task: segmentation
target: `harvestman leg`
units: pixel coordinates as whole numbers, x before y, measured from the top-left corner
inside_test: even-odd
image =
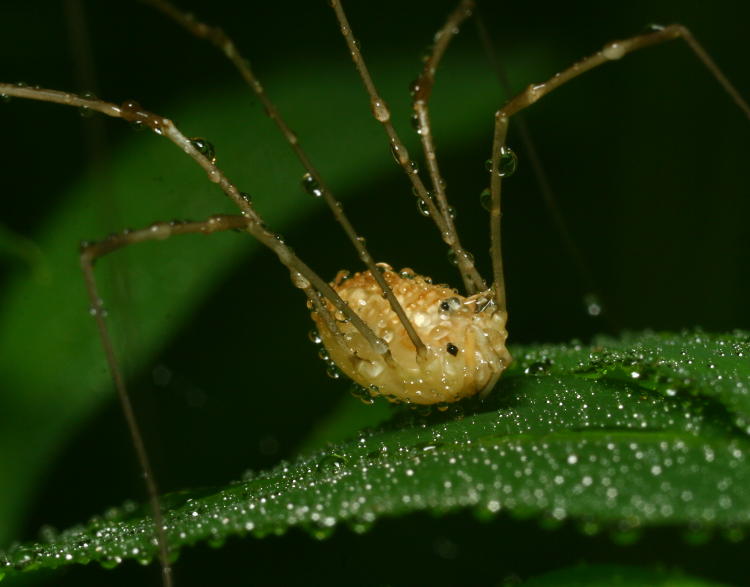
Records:
[[[437,202],[437,207],[448,232],[446,242],[453,251],[467,291],[469,295],[486,290],[487,286],[471,262],[471,256],[462,246],[453,222],[453,212],[448,203],[445,191],[445,184],[440,173],[431,127],[429,112],[429,102],[434,84],[436,72],[440,62],[451,41],[459,32],[459,28],[465,20],[472,16],[475,5],[474,0],[462,0],[457,7],[448,17],[442,28],[436,33],[434,46],[427,58],[422,71],[411,87],[412,105],[416,127],[421,143],[430,178],[433,193]],[[436,212],[429,207],[432,198],[425,202],[431,215]]]
[[[282,264],[289,269],[293,284],[300,289],[311,287],[328,300],[336,309],[342,313],[363,336],[374,350],[389,360],[390,354],[387,344],[376,336],[372,331],[326,281],[321,278],[294,253],[278,234],[271,232],[253,206],[249,197],[238,189],[215,163],[199,150],[194,141],[185,136],[170,120],[143,109],[137,102],[129,101],[120,105],[67,92],[0,83],[0,95],[50,102],[96,111],[109,116],[147,127],[158,135],[166,137],[196,162],[207,174],[209,181],[216,184],[222,191],[240,210],[247,223],[243,230],[251,235],[276,254]]]
[[[267,115],[272,119],[300,162],[307,172],[303,180],[304,188],[314,196],[323,198],[338,223],[339,223],[382,291],[390,306],[400,321],[416,350],[418,358],[423,357],[426,348],[386,280],[376,266],[374,260],[364,244],[364,240],[356,231],[344,213],[341,205],[323,179],[302,147],[297,136],[287,124],[250,67],[249,63],[238,51],[234,42],[220,27],[209,25],[195,19],[193,15],[182,11],[167,0],[143,0],[156,8],[196,37],[212,42],[236,68],[242,77],[261,102]]]
[[[491,231],[491,245],[495,294],[497,302],[501,307],[505,307],[505,290],[500,238],[502,161],[507,154],[506,140],[509,118],[537,101],[560,86],[578,76],[607,62],[617,60],[634,51],[675,39],[683,39],[743,113],[750,119],[750,107],[735,88],[685,26],[675,24],[657,28],[651,32],[608,43],[599,51],[581,60],[542,83],[529,85],[526,89],[510,100],[495,114],[495,127],[492,152],[491,182],[490,187],[492,200],[490,213]]]
[[[381,123],[388,137],[393,155],[408,177],[419,204],[425,206],[437,227],[443,240],[456,254],[456,261],[469,294],[484,289],[484,282],[475,267],[472,256],[461,247],[444,195],[438,195],[438,206],[436,204],[419,176],[417,163],[412,160],[392,123],[389,109],[377,90],[362,55],[340,0],[331,0],[330,3],[335,13],[355,66],[368,94],[373,115],[377,121]],[[441,36],[418,81],[423,83],[428,96],[434,77],[434,70],[450,40],[456,34],[455,30],[464,19],[469,16],[474,3],[470,0],[463,0],[454,12],[450,15],[446,24],[438,34]],[[430,138],[429,143],[423,143],[427,161],[435,160],[435,151]],[[435,164],[434,169],[430,165],[430,173],[434,183],[439,186],[443,183]],[[415,101],[424,101],[424,113],[427,111],[426,99],[420,98],[420,91],[416,91]]]
[[[552,220],[556,226],[558,234],[579,275],[580,281],[585,287],[586,295],[599,299],[601,295],[599,289],[581,250],[571,234],[566,220],[560,208],[549,178],[540,156],[526,120],[519,115],[516,119],[516,131],[522,144],[525,158],[528,162],[535,179],[540,194]],[[495,47],[495,43],[486,26],[481,11],[477,10],[474,20],[479,38],[492,68],[504,92],[509,96],[515,95],[505,68]],[[619,329],[611,321],[609,314],[605,314],[605,319],[608,323],[611,330]],[[489,189],[485,193],[490,196]]]
[[[197,142],[184,136],[171,121],[143,109],[135,101],[119,105],[66,92],[0,83],[0,95],[50,102],[86,109],[148,127],[154,132],[171,140],[205,170],[210,181],[216,184],[241,210],[242,216],[216,216],[204,222],[156,223],[147,229],[112,236],[99,243],[84,245],[81,255],[81,263],[91,304],[111,372],[144,476],[150,504],[153,511],[157,546],[162,572],[163,586],[169,587],[173,585],[169,554],[157,486],[127,392],[125,381],[116,359],[106,325],[93,274],[93,263],[99,257],[127,245],[148,240],[163,239],[175,234],[206,233],[233,229],[247,232],[273,251],[290,272],[293,284],[304,292],[311,304],[320,314],[337,337],[338,344],[346,345],[345,339],[322,299],[326,299],[356,327],[374,350],[390,360],[389,346],[374,333],[328,284],[299,259],[277,234],[271,232],[254,209],[249,198],[238,190],[215,164],[214,160],[199,150]]]
[[[132,405],[123,374],[115,354],[113,343],[106,324],[104,306],[98,290],[94,273],[94,264],[101,257],[130,245],[155,240],[164,240],[175,235],[200,233],[205,234],[229,230],[245,230],[249,221],[242,215],[216,215],[203,222],[157,222],[145,229],[114,234],[99,242],[83,244],[81,248],[80,261],[91,306],[91,312],[95,320],[121,407],[129,429],[139,464],[143,472],[151,508],[153,513],[164,586],[172,585],[171,568],[169,561],[169,551],[163,514],[161,510],[158,486]],[[339,332],[334,319],[320,301],[316,292],[310,287],[305,287],[305,293],[335,332]]]
[[[128,245],[154,240],[163,240],[173,235],[196,233],[209,234],[213,232],[246,228],[248,221],[242,216],[227,216],[214,216],[203,222],[157,223],[145,229],[116,234],[96,243],[84,243],[81,248],[80,261],[91,306],[91,312],[94,317],[123,414],[126,420],[138,461],[144,477],[156,532],[158,552],[162,570],[163,585],[167,587],[173,584],[164,519],[161,509],[158,486],[127,389],[124,376],[115,355],[112,341],[106,324],[103,302],[99,295],[94,274],[94,264],[97,259]]]

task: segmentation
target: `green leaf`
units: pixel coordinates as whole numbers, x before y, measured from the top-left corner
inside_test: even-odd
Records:
[[[444,513],[469,507],[482,518],[505,512],[517,517],[542,516],[553,524],[575,518],[587,532],[616,527],[623,541],[630,533],[649,526],[671,526],[736,529],[750,524],[750,463],[750,438],[735,424],[741,401],[730,401],[733,395],[743,396],[750,380],[750,335],[739,332],[723,336],[703,333],[629,335],[621,340],[601,339],[590,347],[574,344],[515,349],[517,360],[489,399],[455,405],[445,412],[404,409],[381,428],[362,431],[354,438],[260,473],[248,473],[243,480],[216,491],[175,493],[165,498],[171,549],[204,541],[217,545],[230,536],[250,534],[256,537],[283,533],[297,525],[321,538],[341,523],[365,532],[376,520],[421,511]],[[19,546],[6,553],[8,571],[98,561],[108,567],[128,558],[151,560],[153,552],[151,519],[131,504],[57,535],[47,535],[47,543]],[[638,356],[638,368],[659,374],[643,382],[640,377],[620,377],[615,370],[602,368],[602,363],[621,365]],[[681,393],[672,394],[673,377],[682,377]]]
[[[545,370],[549,368],[551,372],[563,372],[567,369],[575,369],[576,373],[599,380],[636,382],[640,387],[671,397],[684,396],[712,400],[726,409],[734,425],[746,434],[750,434],[750,389],[747,382],[750,375],[750,362],[743,334],[739,333],[733,338],[716,337],[706,333],[698,332],[673,338],[657,336],[626,335],[620,341],[602,337],[598,344],[601,348],[594,353],[586,366],[577,365],[575,353],[563,353],[541,349],[538,355],[530,355],[535,360],[528,370]]]

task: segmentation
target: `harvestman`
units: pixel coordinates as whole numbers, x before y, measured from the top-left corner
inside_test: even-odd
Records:
[[[98,294],[92,266],[99,257],[131,244],[183,234],[233,230],[247,232],[271,250],[289,270],[293,284],[303,292],[331,362],[373,395],[382,395],[392,401],[422,404],[454,402],[466,397],[490,392],[512,359],[505,345],[507,317],[501,246],[501,180],[515,169],[515,155],[505,144],[509,118],[576,76],[642,48],[681,37],[750,119],[750,108],[689,32],[680,25],[652,28],[650,32],[609,44],[543,83],[529,86],[495,113],[495,127],[490,164],[490,220],[492,279],[489,283],[477,272],[472,255],[461,246],[440,173],[430,126],[429,102],[438,65],[450,41],[473,10],[474,0],[462,0],[438,33],[420,76],[412,86],[412,108],[429,176],[428,188],[391,122],[390,112],[373,83],[340,1],[330,1],[369,100],[373,116],[383,126],[395,158],[408,177],[421,210],[433,220],[442,238],[453,252],[465,290],[465,295],[406,269],[395,272],[387,264],[375,262],[336,199],[244,59],[221,29],[201,23],[164,0],[145,0],[192,33],[215,44],[234,65],[266,109],[306,171],[302,184],[309,193],[324,200],[352,243],[367,270],[353,275],[341,271],[330,285],[309,268],[262,220],[248,197],[237,189],[216,164],[212,149],[204,140],[187,138],[170,120],[145,110],[133,100],[119,105],[67,92],[0,83],[0,95],[58,103],[95,111],[143,126],[168,139],[190,156],[239,208],[240,215],[218,215],[201,222],[157,222],[144,229],[124,232],[82,246],[80,258],[92,309],[115,386],[145,478],[156,529],[156,535],[164,585],[173,585],[167,536],[154,476],[106,325],[102,301]]]

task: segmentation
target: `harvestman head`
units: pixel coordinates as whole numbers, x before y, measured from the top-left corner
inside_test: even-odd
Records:
[[[655,27],[648,33],[606,44],[603,49],[540,84],[531,85],[495,113],[495,129],[490,163],[490,221],[492,278],[489,284],[477,271],[471,254],[461,245],[438,165],[429,116],[429,102],[438,65],[450,41],[473,10],[474,0],[462,0],[435,37],[434,45],[418,79],[412,84],[412,106],[429,178],[429,187],[424,184],[417,167],[391,122],[389,109],[378,93],[339,0],[330,0],[341,30],[370,102],[372,113],[387,134],[390,149],[409,180],[421,210],[430,217],[455,258],[464,287],[464,295],[406,268],[396,272],[386,263],[376,263],[328,187],[231,39],[220,29],[201,23],[164,0],[145,0],[192,33],[215,44],[234,65],[279,128],[306,171],[302,183],[308,192],[324,200],[358,252],[367,270],[352,275],[342,270],[330,285],[306,265],[262,220],[249,198],[236,187],[217,166],[212,149],[205,141],[188,138],[168,119],[149,112],[133,101],[119,105],[66,92],[0,83],[0,95],[52,102],[95,111],[141,125],[168,139],[190,156],[240,209],[240,215],[219,215],[200,222],[157,222],[144,229],[124,232],[81,247],[81,264],[96,321],[112,376],[144,475],[155,520],[156,536],[164,586],[172,584],[167,532],[154,477],[110,339],[93,271],[95,260],[126,245],[183,234],[233,230],[247,232],[274,252],[290,273],[292,283],[303,292],[331,362],[370,393],[395,401],[419,404],[448,403],[491,391],[512,359],[505,345],[507,316],[500,233],[501,179],[513,172],[517,159],[505,143],[509,118],[579,74],[642,48],[677,38],[683,39],[750,119],[750,108],[684,26]]]

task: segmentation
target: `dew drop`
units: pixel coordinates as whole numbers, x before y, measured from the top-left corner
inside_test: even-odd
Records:
[[[515,152],[510,147],[504,146],[501,150],[499,169],[499,172],[502,177],[507,177],[516,172],[518,160]]]
[[[409,92],[411,97],[415,97],[420,90],[421,89],[419,81],[419,79],[414,79],[409,85]]]
[[[409,161],[409,157],[408,152],[405,146],[394,143],[392,143],[391,152],[397,164],[401,165],[405,165]]]
[[[500,177],[509,177],[514,174],[517,168],[518,160],[514,151],[509,146],[503,146],[500,151],[500,155],[497,168],[497,175]],[[491,173],[493,166],[492,160],[488,159],[485,164],[487,170]]]
[[[448,248],[447,258],[450,264],[455,265],[459,265],[459,256],[453,248]],[[473,255],[467,251],[463,251],[461,254],[468,262],[473,263],[474,259]]]
[[[351,395],[355,398],[359,400],[366,405],[372,405],[374,402],[374,398],[377,394],[377,387],[374,393],[368,389],[357,384],[354,384],[350,391]]]
[[[160,136],[163,135],[164,130],[163,129],[163,118],[161,122],[152,118],[150,122],[151,122],[150,126],[152,131],[156,134]]]
[[[524,374],[531,375],[537,375],[546,373],[552,365],[552,361],[548,358],[542,359],[544,360],[534,362],[527,366],[524,370]]]
[[[354,533],[359,534],[363,534],[369,531],[373,527],[373,522],[366,521],[362,520],[357,520],[349,522],[349,526]]]
[[[618,42],[613,42],[604,46],[602,50],[602,54],[606,59],[611,60],[617,60],[621,58],[625,55],[625,48],[623,44]]]
[[[84,118],[88,118],[92,116],[95,112],[88,106],[83,105],[79,109],[79,115]],[[92,92],[87,92],[83,94],[82,93],[82,97],[88,100],[97,100],[97,98]]]
[[[649,23],[644,27],[643,32],[647,34],[650,33],[660,32],[664,30],[665,26],[661,24],[655,23]]]
[[[302,179],[302,185],[305,191],[309,194],[315,197],[321,197],[323,194],[323,190],[315,179],[310,173],[306,173]]]
[[[588,315],[595,318],[600,316],[603,311],[603,306],[599,298],[596,294],[592,293],[587,293],[584,297],[583,301]]]
[[[419,136],[420,135],[425,134],[425,129],[420,123],[419,117],[416,113],[411,116],[410,121],[413,128]]]
[[[310,283],[300,272],[296,271],[291,271],[290,276],[291,280],[294,286],[300,289],[306,289],[310,287]]]
[[[492,199],[491,192],[489,188],[485,188],[480,195],[480,203],[483,208],[489,212],[491,209]],[[491,165],[490,168],[491,171]]]
[[[374,342],[373,347],[377,352],[383,355],[389,351],[388,344],[383,340],[379,338]]]
[[[317,345],[322,343],[322,339],[318,331],[313,329],[308,332],[308,337],[310,341]]]
[[[202,138],[197,137],[189,139],[192,146],[212,164],[216,162],[215,150],[214,146],[208,141]]]
[[[319,460],[317,467],[319,473],[328,473],[341,471],[347,465],[347,458],[343,455],[335,453],[331,453],[326,455]]]
[[[107,318],[108,314],[107,310],[101,305],[97,306],[93,306],[89,308],[89,315],[93,317],[99,316],[103,318]]]
[[[384,101],[378,98],[371,102],[372,111],[375,118],[380,122],[386,122],[390,120],[390,113]]]
[[[172,232],[172,228],[169,223],[163,222],[155,222],[150,225],[148,229],[155,239],[164,240],[170,236]]]
[[[352,275],[350,271],[346,270],[340,270],[336,275],[333,282],[337,285],[341,285],[348,280],[351,279]],[[362,241],[363,246],[365,241]]]

